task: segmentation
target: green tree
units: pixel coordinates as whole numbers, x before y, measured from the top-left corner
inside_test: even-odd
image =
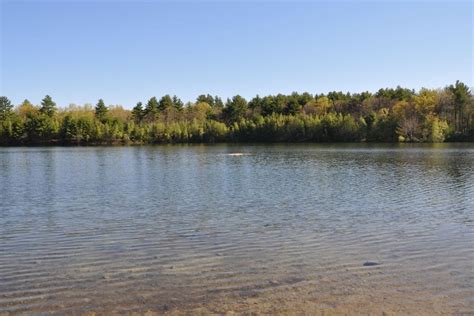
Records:
[[[261,111],[262,115],[267,116],[271,115],[274,113],[282,113],[286,104],[286,97],[280,94],[276,96],[266,96],[262,99],[260,103]]]
[[[44,99],[42,100],[41,105],[40,112],[47,115],[47,116],[51,117],[55,114],[56,110],[56,104],[49,95],[46,95]]]
[[[103,100],[104,99],[99,99],[99,100],[95,108],[95,115],[100,121],[104,122],[106,119],[108,110]]]
[[[212,108],[214,105],[214,98],[209,94],[206,95],[202,94],[203,95],[199,95],[196,99],[196,104],[201,103],[206,103],[210,105]]]
[[[232,99],[228,99],[225,106],[224,111],[225,116],[228,123],[236,122],[242,119],[248,107],[247,105],[247,101],[242,97],[239,95],[235,95]]]
[[[224,105],[224,104],[221,98],[217,96],[215,96],[214,99],[214,104],[210,106],[214,107],[212,108],[223,109]]]
[[[317,141],[374,141],[393,142],[400,141],[417,142],[470,141],[474,140],[474,99],[469,88],[458,80],[454,85],[448,86],[441,90],[422,89],[417,92],[405,88],[381,89],[374,95],[366,92],[352,94],[334,91],[326,94],[293,93],[289,95],[278,94],[261,97],[257,95],[249,103],[239,95],[227,100],[225,108],[219,96],[199,95],[196,103],[186,105],[176,96],[165,95],[159,101],[153,96],[145,106],[140,102],[131,110],[116,106],[106,107],[102,100],[95,106],[71,106],[55,114],[56,106],[49,95],[44,98],[40,106],[35,106],[26,100],[15,109],[6,97],[0,97],[0,145],[54,144],[60,141],[66,144],[144,143],[241,141],[290,142]]]
[[[58,133],[60,130],[60,122],[54,118],[50,117],[47,113],[40,113],[37,115],[34,114],[30,115],[25,123],[25,128],[28,135],[29,141],[34,144],[49,143],[57,140]]]
[[[293,115],[297,113],[301,110],[302,106],[299,101],[299,96],[295,91],[288,99],[288,101],[285,109],[285,113],[291,115]]]
[[[145,108],[145,116],[148,120],[152,120],[156,119],[156,117],[159,111],[159,103],[156,97],[153,97],[148,100],[148,101]]]
[[[172,99],[173,107],[178,110],[182,110],[184,105],[184,104],[181,99],[179,99],[175,94]]]
[[[250,100],[248,104],[248,107],[251,109],[255,110],[256,109],[260,109],[261,111],[262,103],[263,99],[258,95],[257,96]]]
[[[454,95],[454,116],[455,132],[463,132],[467,126],[464,121],[465,113],[464,113],[467,106],[470,101],[471,96],[469,87],[463,83],[457,80],[455,84],[450,86],[449,89]]]
[[[167,94],[160,99],[158,109],[162,112],[170,108],[174,107],[174,104],[172,99],[170,95]]]
[[[209,94],[206,95],[202,94],[203,95],[199,95],[196,99],[196,104],[201,103],[205,103],[209,104],[212,108],[223,108],[224,106],[224,104],[222,100],[219,96],[216,96],[214,97]]]
[[[0,121],[2,121],[9,117],[11,115],[13,107],[10,100],[5,96],[0,96]]]
[[[145,114],[142,106],[142,102],[138,102],[134,108],[132,110],[132,118],[133,118],[135,122],[141,122]]]

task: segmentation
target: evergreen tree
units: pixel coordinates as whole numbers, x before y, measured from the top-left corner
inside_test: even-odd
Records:
[[[159,106],[158,109],[162,112],[169,108],[170,108],[174,106],[172,98],[171,99],[170,95],[166,95],[162,97],[159,102]]]
[[[49,95],[46,95],[44,99],[42,100],[41,105],[40,112],[47,115],[47,116],[52,117],[56,111],[56,104]]]
[[[210,105],[212,108],[214,105],[214,98],[209,94],[206,95],[202,94],[203,95],[199,95],[196,100],[196,103],[206,103]]]
[[[298,101],[298,96],[294,94],[292,94],[288,99],[285,110],[286,114],[293,115],[297,113],[301,110],[302,107]]]
[[[132,117],[135,121],[136,122],[141,122],[145,114],[142,106],[142,102],[138,102],[134,108],[132,110]]]
[[[454,118],[455,128],[456,132],[463,132],[467,124],[464,123],[465,110],[469,102],[470,102],[471,94],[469,87],[465,84],[457,80],[455,85],[450,85],[449,90],[453,93],[454,97]]]
[[[145,110],[145,116],[150,119],[155,119],[157,114],[158,114],[159,104],[159,103],[156,97],[151,97],[153,98],[150,98],[146,105]]]
[[[224,108],[220,98],[207,95],[198,96],[198,104],[191,104],[180,110],[183,105],[179,97],[166,95],[158,101],[156,97],[150,98],[145,107],[140,101],[132,111],[117,107],[107,109],[101,99],[95,109],[89,105],[83,107],[73,106],[54,116],[56,105],[48,95],[43,99],[39,108],[26,101],[13,111],[11,102],[5,97],[0,97],[0,145],[55,144],[59,141],[68,144],[94,144],[139,142],[144,143],[234,141],[286,141],[290,142],[309,141],[409,141],[416,142],[472,141],[474,137],[474,99],[468,86],[458,81],[442,90],[421,89],[417,92],[399,87],[395,89],[381,89],[376,94],[331,92],[326,94],[293,93],[289,95],[279,94],[253,98],[249,103],[239,95],[227,100]]]
[[[261,108],[262,103],[262,99],[258,94],[257,96],[250,100],[248,104],[249,108],[253,109],[257,109]]]
[[[108,109],[107,108],[103,100],[104,99],[99,99],[99,100],[95,108],[95,116],[101,121],[105,121]]]
[[[222,109],[224,106],[224,104],[221,98],[217,96],[215,96],[214,99],[214,104],[211,106]]]
[[[178,110],[182,110],[182,109],[184,105],[184,104],[175,94],[172,99],[173,106]]]
[[[226,118],[229,123],[236,122],[237,122],[243,118],[248,106],[247,107],[247,102],[244,98],[239,95],[235,95],[232,99],[228,99],[225,106],[224,113]]]

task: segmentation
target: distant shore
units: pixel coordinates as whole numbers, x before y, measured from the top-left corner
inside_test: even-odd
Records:
[[[278,94],[263,97],[257,96],[248,101],[238,94],[224,102],[219,96],[199,95],[194,102],[183,103],[177,96],[166,95],[159,99],[152,97],[144,105],[140,101],[131,111],[119,106],[107,106],[101,98],[94,108],[90,105],[78,106],[72,105],[60,109],[48,94],[39,105],[34,105],[27,100],[15,107],[7,97],[0,97],[0,145],[108,145],[176,143],[263,142],[286,142],[290,143],[311,142],[428,142],[435,143],[446,142],[474,141],[474,99],[468,86],[458,81],[442,89],[422,89],[417,91],[399,87],[380,89],[375,93],[365,92],[353,94],[333,91],[327,94],[293,93],[289,95]]]

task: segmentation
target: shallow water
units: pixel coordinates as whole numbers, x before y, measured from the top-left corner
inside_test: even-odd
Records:
[[[101,314],[138,312],[175,313],[224,313],[228,311],[268,313],[375,313],[382,312],[399,314],[474,313],[474,145],[377,145],[353,144],[346,145],[216,145],[62,148],[0,148],[0,314],[79,314],[90,312]],[[366,261],[379,263],[374,266],[363,266]]]

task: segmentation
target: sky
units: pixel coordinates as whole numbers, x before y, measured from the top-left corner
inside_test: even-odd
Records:
[[[108,105],[119,104],[131,109],[138,101],[146,101],[152,96],[177,95],[185,101],[193,101],[199,94],[208,93],[226,98],[238,94],[250,98],[256,95],[298,92],[325,93],[332,91],[376,91],[381,87],[439,88],[460,80],[473,87],[473,5],[471,1],[326,1],[115,1],[111,0],[81,1],[1,0],[1,22],[1,68],[0,95],[7,95],[16,105],[27,99],[37,105],[47,93],[60,105],[94,103],[102,97]]]

